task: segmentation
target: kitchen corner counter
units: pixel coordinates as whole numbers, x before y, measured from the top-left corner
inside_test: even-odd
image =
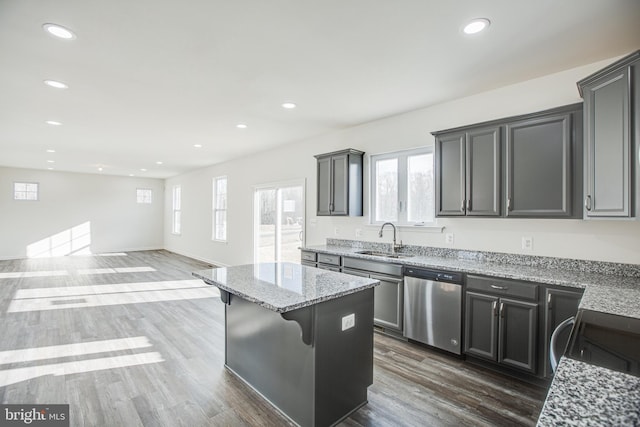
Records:
[[[555,426],[577,426],[600,425],[631,426],[640,425],[640,378],[627,374],[592,365],[563,356],[559,364],[538,421],[538,427]]]
[[[579,308],[627,317],[640,318],[640,266],[564,259],[553,259],[541,257],[529,257],[520,255],[500,254],[491,254],[491,260],[487,261],[469,251],[459,251],[460,257],[444,256],[420,253],[407,253],[411,257],[389,258],[360,254],[363,248],[331,245],[306,246],[301,249],[323,253],[360,258],[409,266],[440,269],[517,280],[585,289]],[[514,258],[532,259],[531,265],[514,264]],[[633,275],[625,276],[625,269],[633,269]],[[585,269],[585,263],[591,271],[580,271]],[[446,254],[452,250],[439,250]],[[545,261],[535,265],[538,259]],[[439,248],[429,248],[437,252]]]
[[[215,286],[224,291],[242,298],[278,313],[284,313],[361,291],[379,284],[377,280],[321,270],[292,263],[260,263],[196,271],[192,273],[194,277],[202,279],[205,283]]]

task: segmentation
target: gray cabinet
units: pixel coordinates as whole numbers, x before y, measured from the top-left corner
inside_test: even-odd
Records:
[[[438,135],[436,141],[436,208],[438,216],[500,216],[501,156],[501,127],[494,127],[471,129],[465,132]]]
[[[557,326],[565,320],[575,316],[578,310],[579,303],[582,296],[583,291],[578,289],[572,290],[566,289],[546,288],[544,299],[545,303],[544,316],[544,330],[542,347],[544,348],[543,356],[543,375],[548,377],[552,374],[549,361],[550,345],[551,336]],[[558,338],[559,342],[559,348],[566,348],[569,340],[570,327],[562,332]]]
[[[545,218],[581,217],[581,211],[574,207],[580,205],[582,196],[582,104],[574,104],[545,111],[433,133],[436,138],[435,146],[436,216],[495,216]]]
[[[506,216],[513,217],[566,217],[572,215],[572,148],[572,113],[565,113],[522,120],[510,123],[506,127]]]
[[[362,216],[363,212],[363,152],[349,149],[315,156],[317,160],[317,216]]]
[[[465,341],[464,348],[466,354],[490,360],[504,366],[535,374],[537,370],[538,330],[538,320],[537,285],[519,282],[474,276],[468,276],[467,283],[465,318]],[[531,302],[523,300],[531,298]]]
[[[397,264],[383,263],[356,258],[343,257],[343,273],[361,276],[379,280],[381,284],[374,288],[374,324],[382,329],[386,332],[390,332],[394,335],[401,335],[403,331],[403,323],[404,313],[403,309],[404,299],[404,292],[402,270],[402,266]]]
[[[637,204],[634,189],[638,184],[635,180],[640,160],[638,145],[640,140],[640,56],[639,51],[578,82],[580,92],[584,99],[585,173],[584,216],[588,218],[603,217],[632,217],[636,215]]]

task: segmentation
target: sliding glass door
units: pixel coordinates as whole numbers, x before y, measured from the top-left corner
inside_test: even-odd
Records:
[[[305,197],[304,186],[304,180],[300,181],[274,184],[255,187],[254,194],[254,262],[265,262],[284,261],[300,263],[300,252],[299,248],[304,242]]]

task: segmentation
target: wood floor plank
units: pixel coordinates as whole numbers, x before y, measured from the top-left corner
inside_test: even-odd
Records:
[[[51,309],[14,312],[7,311],[20,290],[70,288],[77,290],[122,283],[138,284],[192,279],[191,271],[209,268],[208,264],[164,251],[141,251],[119,256],[92,256],[0,261],[0,273],[12,273],[12,277],[0,274],[0,352],[21,349],[44,352],[43,347],[92,342],[100,351],[51,357],[44,353],[35,360],[19,360],[0,365],[0,381],[13,368],[32,374],[38,369],[65,369],[52,375],[49,371],[0,387],[0,400],[4,403],[69,403],[72,426],[284,426],[292,424],[253,390],[224,368],[224,306],[218,297],[68,308],[55,306]],[[374,383],[369,389],[369,402],[339,425],[344,426],[450,426],[534,425],[547,390],[476,366],[455,357],[376,333],[374,337]],[[145,347],[113,347],[112,340],[145,336]]]

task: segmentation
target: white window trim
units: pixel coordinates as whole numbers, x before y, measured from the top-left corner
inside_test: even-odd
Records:
[[[32,202],[39,201],[39,197],[40,189],[39,182],[16,181],[15,181],[13,184],[13,199],[14,201],[23,202]],[[16,184],[25,184],[36,185],[36,198],[34,199],[22,199],[16,198]]]
[[[181,209],[182,201],[182,196],[181,185],[174,185],[172,188],[172,234],[175,235],[181,235],[182,223]],[[176,212],[180,212],[180,230],[176,231]],[[175,195],[176,193],[176,189],[179,189],[180,196],[179,199],[179,207],[180,208],[176,209],[176,199]]]
[[[214,177],[212,181],[213,188],[212,189],[212,241],[218,242],[227,243],[229,238],[228,233],[228,194],[229,196],[228,187],[228,177],[225,175],[222,176]],[[226,188],[227,204],[224,209],[219,208],[216,206],[217,200],[217,185],[218,181],[223,179],[226,181]],[[216,238],[216,234],[217,228],[216,224],[217,212],[221,211],[225,211],[227,220],[225,227],[225,239],[220,239]]]
[[[376,192],[376,174],[375,161],[398,158],[398,190],[399,198],[404,200],[399,200],[398,203],[400,210],[398,220],[393,222],[397,227],[410,228],[413,230],[424,230],[430,232],[441,232],[443,227],[437,225],[437,219],[435,216],[435,205],[434,208],[434,218],[432,222],[411,223],[406,220],[407,204],[406,198],[407,190],[406,186],[407,162],[407,158],[414,155],[423,154],[434,154],[434,145],[427,146],[378,154],[373,154],[369,155],[369,173],[370,177],[369,186],[369,226],[381,226],[385,221],[375,221]],[[435,204],[435,193],[433,199]]]

